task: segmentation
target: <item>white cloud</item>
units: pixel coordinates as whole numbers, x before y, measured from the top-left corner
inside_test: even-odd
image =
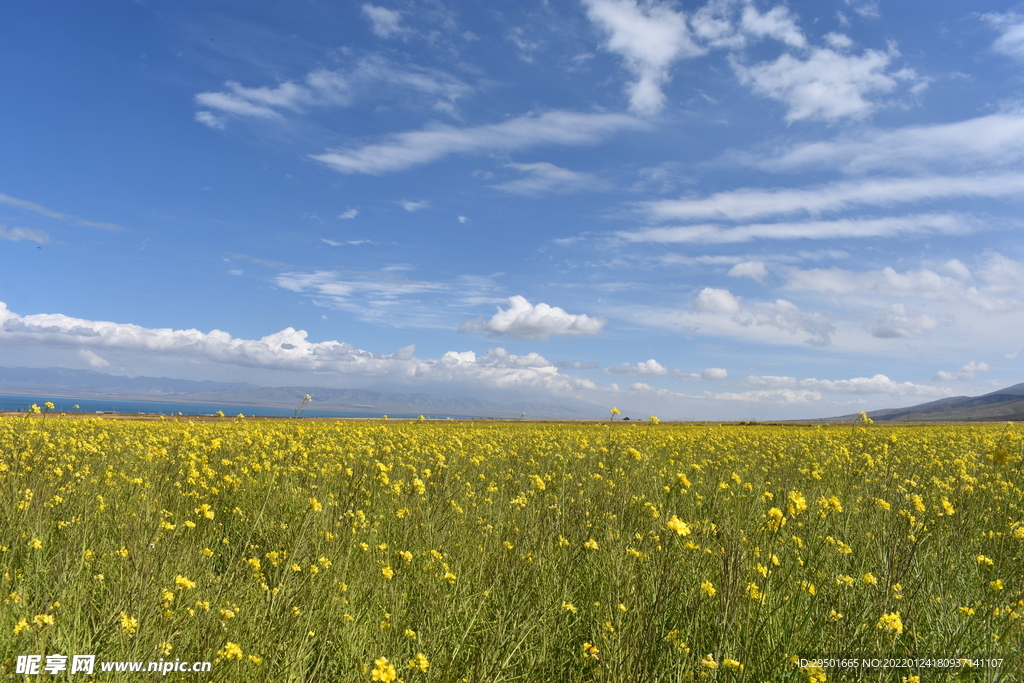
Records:
[[[4,194],[0,192],[0,204],[10,206],[23,211],[34,213],[72,224],[115,231],[126,230],[123,226],[113,223],[87,220],[79,216],[56,211],[31,201],[23,200]],[[21,239],[32,239],[27,236]]]
[[[605,372],[613,374],[638,375],[641,376],[658,376],[668,374],[668,370],[655,360],[651,359],[647,361],[641,361],[635,366],[629,363],[623,363],[606,369]]]
[[[990,368],[987,363],[972,361],[963,366],[958,370],[953,372],[943,371],[937,372],[933,379],[939,381],[966,381],[975,379],[978,373],[988,372]]]
[[[51,242],[46,232],[36,229],[21,227],[6,228],[0,225],[0,240],[6,240],[14,242],[25,240],[35,242],[41,244],[47,244]]]
[[[730,314],[738,313],[741,309],[741,304],[729,290],[725,289],[706,287],[700,291],[691,308],[696,311]]]
[[[709,381],[718,381],[726,379],[728,375],[727,370],[722,368],[707,368],[698,373],[684,373],[676,369],[672,373],[672,378],[688,381],[696,381],[700,380]]]
[[[852,47],[853,41],[847,35],[834,32],[830,32],[824,36],[827,43],[833,48],[839,50],[843,50]]]
[[[942,275],[929,268],[899,272],[891,267],[868,271],[855,271],[833,267],[828,269],[787,268],[785,288],[790,290],[823,292],[841,294],[877,292],[888,298],[896,297],[962,303],[988,312],[1000,312],[1017,308],[1020,302],[1014,298],[1024,284],[1024,266],[998,255],[992,255],[977,273],[986,285],[981,287],[969,285],[960,277]],[[891,311],[897,320],[905,316],[905,311],[898,308]],[[935,325],[925,324],[925,330]]]
[[[459,215],[457,218],[459,223],[462,224],[466,223],[468,220],[467,216]]]
[[[527,173],[527,177],[492,185],[490,187],[514,194],[527,195],[534,195],[546,192],[569,192],[599,187],[603,184],[599,179],[588,173],[581,173],[557,166],[548,162],[536,162],[534,163],[509,163],[505,166]]]
[[[742,28],[746,33],[758,37],[771,37],[793,47],[802,48],[806,47],[807,42],[805,37],[789,13],[788,8],[783,5],[776,6],[763,15],[751,4],[747,4],[743,10],[741,22]]]
[[[972,227],[967,219],[958,215],[942,214],[921,214],[912,216],[863,219],[842,219],[827,221],[786,222],[755,224],[727,227],[711,224],[650,228],[645,228],[634,232],[620,231],[617,236],[631,242],[689,243],[736,243],[759,239],[838,239],[886,237],[904,234],[964,234],[970,232]]]
[[[740,320],[740,324],[749,325],[770,326],[793,333],[805,332],[812,335],[804,342],[812,346],[828,346],[831,342],[831,336],[835,331],[831,316],[821,313],[805,313],[793,303],[783,299],[778,299],[774,302],[757,302],[748,307],[746,312],[749,317]]]
[[[765,263],[761,261],[746,261],[737,264],[730,269],[727,274],[732,277],[749,277],[761,283],[768,276],[768,272]]]
[[[200,105],[236,115],[270,119],[281,119],[282,115],[270,107],[250,101],[241,96],[235,94],[219,92],[206,92],[195,95],[194,99]],[[195,120],[210,125],[210,116],[201,116],[197,115]],[[228,86],[238,86],[238,84],[229,82]]]
[[[380,272],[339,272],[335,271],[289,272],[281,273],[275,277],[275,284],[284,289],[309,296],[316,305],[352,311],[358,314],[360,318],[367,321],[395,326],[444,327],[445,323],[438,321],[439,315],[437,307],[427,305],[421,300],[423,295],[451,290],[451,285],[436,282],[409,280],[396,274],[400,269],[387,270]]]
[[[841,211],[861,206],[892,206],[902,203],[958,197],[994,198],[1019,196],[1024,190],[1024,173],[998,173],[966,176],[932,176],[875,178],[839,182],[800,189],[782,188],[760,189],[746,188],[716,193],[707,197],[652,201],[643,205],[644,211],[656,219],[699,220],[716,220],[725,219],[737,221],[770,216],[804,213],[815,216],[821,213]]]
[[[914,316],[907,314],[906,307],[902,304],[893,304],[888,312],[871,326],[869,330],[872,336],[881,339],[908,338],[917,337],[927,331],[936,328],[940,323],[928,314],[921,314]]]
[[[209,331],[144,328],[138,325],[80,319],[59,314],[17,315],[0,302],[0,347],[28,344],[48,347],[54,351],[68,349],[93,366],[105,361],[97,352],[137,361],[197,364],[210,368],[227,366],[259,370],[314,373],[318,381],[336,382],[347,386],[360,378],[422,387],[424,382],[471,387],[531,389],[554,393],[591,392],[597,388],[593,382],[578,377],[560,375],[557,368],[537,354],[516,355],[499,348],[479,357],[473,352],[447,352],[437,359],[415,358],[415,346],[409,346],[389,354],[375,354],[338,341],[310,342],[306,331],[288,328],[258,339],[241,339],[219,330]]]
[[[747,161],[768,170],[788,171],[800,168],[836,167],[848,173],[862,173],[875,170],[908,170],[917,171],[936,166],[955,170],[959,173],[974,169],[990,171],[992,167],[1018,163],[1024,158],[1024,111],[1013,110],[953,123],[906,127],[887,130],[870,129],[855,135],[842,135],[828,141],[797,144],[770,158],[751,158]]]
[[[429,201],[423,200],[417,201],[407,200],[403,200],[398,203],[402,206],[402,208],[409,212],[413,212],[424,209],[429,207]]]
[[[795,404],[807,403],[821,400],[821,393],[808,390],[776,389],[772,390],[754,390],[742,392],[726,392],[709,394],[709,398],[717,400],[756,403],[772,403]]]
[[[477,318],[466,323],[459,328],[459,332],[485,332],[492,336],[505,336],[543,340],[547,340],[551,335],[564,334],[598,334],[607,322],[605,318],[588,316],[584,314],[569,314],[564,309],[540,303],[535,306],[523,297],[517,295],[508,298],[509,308],[503,309],[499,306],[495,315],[490,318]]]
[[[871,94],[892,92],[897,86],[897,79],[885,73],[893,54],[868,49],[860,56],[843,54],[827,48],[814,48],[805,61],[785,53],[775,61],[747,67],[734,60],[733,67],[742,84],[749,85],[758,93],[782,102],[789,107],[785,120],[790,122],[805,119],[835,120],[843,117],[862,118],[873,110],[877,104],[866,98]]]
[[[438,125],[428,129],[397,134],[384,143],[368,145],[357,149],[328,152],[311,157],[333,168],[344,173],[364,173],[377,175],[431,162],[453,153],[477,153],[487,151],[512,151],[540,144],[580,145],[595,142],[607,134],[623,129],[644,127],[641,121],[628,115],[596,113],[592,114],[562,111],[553,111],[538,115],[526,115],[495,124],[464,128]]]
[[[201,110],[196,112],[194,117],[196,121],[215,129],[224,129],[226,126],[226,120],[222,117],[215,116],[211,111],[205,110]]]
[[[589,18],[604,29],[608,36],[607,49],[623,56],[627,67],[638,79],[628,87],[631,110],[642,115],[657,114],[664,106],[666,99],[660,87],[670,79],[669,68],[676,59],[704,54],[705,49],[692,42],[685,15],[672,9],[668,3],[646,2],[641,5],[634,0],[584,0]]]
[[[554,364],[555,366],[562,369],[574,369],[579,370],[596,369],[600,367],[597,363],[576,361],[571,362],[569,361],[560,361]]]
[[[386,38],[392,35],[400,33],[406,30],[400,25],[401,19],[401,12],[377,6],[367,3],[362,6],[362,13],[371,23],[371,30],[380,37]]]
[[[995,51],[1016,59],[1024,59],[1024,17],[1011,12],[1007,14],[993,13],[982,14],[981,18],[985,20],[1000,32],[1000,36],[994,41],[992,47]]]
[[[85,349],[81,349],[77,354],[92,367],[100,368],[109,367],[110,363],[92,351]]]
[[[654,391],[654,388],[647,384],[642,382],[633,382],[629,387],[629,391]]]
[[[896,382],[883,374],[877,374],[871,377],[861,377],[839,380],[821,380],[814,378],[800,379],[783,376],[749,376],[744,381],[744,385],[756,389],[773,390],[794,388],[819,393],[858,394],[887,394],[895,396],[946,396],[951,393],[949,389],[917,384],[910,382]]]
[[[949,389],[907,382],[897,382],[882,374],[877,374],[871,377],[862,377],[840,380],[799,379],[786,376],[750,376],[743,382],[750,390],[740,392],[708,393],[707,397],[719,400],[764,403],[798,404],[822,401],[824,395],[880,395],[893,397],[914,396],[938,398],[951,396],[953,392]],[[841,411],[843,405],[833,408]]]
[[[878,0],[845,0],[847,6],[851,7],[854,12],[863,18],[870,19],[874,19],[880,17],[879,6]]]
[[[338,215],[338,219],[354,219],[360,212],[356,209],[349,209],[342,213]]]
[[[402,67],[378,56],[372,56],[360,60],[355,67],[347,71],[316,69],[307,73],[302,82],[286,81],[273,86],[246,87],[235,81],[225,82],[226,90],[197,93],[194,97],[195,103],[206,108],[195,115],[196,120],[214,128],[224,128],[227,120],[224,116],[216,116],[211,109],[223,114],[284,122],[286,114],[300,113],[311,107],[349,106],[358,93],[370,92],[379,97],[384,86],[392,86],[404,92],[411,90],[435,98],[434,107],[455,115],[454,102],[472,92],[471,86],[445,72],[421,66]]]

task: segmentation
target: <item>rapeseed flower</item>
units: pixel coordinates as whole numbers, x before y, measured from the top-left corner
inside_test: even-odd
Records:
[[[884,630],[896,636],[900,635],[903,631],[903,624],[899,612],[885,613],[878,620],[876,626],[880,629]]]
[[[379,657],[374,662],[374,667],[371,673],[373,681],[379,681],[383,683],[390,683],[397,679],[397,673],[393,664],[389,663],[388,659],[384,657]]]

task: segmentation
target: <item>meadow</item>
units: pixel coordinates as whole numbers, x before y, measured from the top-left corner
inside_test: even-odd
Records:
[[[210,673],[170,673],[173,679],[196,681],[574,682],[593,681],[1021,681],[1024,538],[1020,426],[744,426],[594,423],[319,422],[304,420],[140,421],[35,415],[0,419],[0,680],[133,681],[155,673],[16,674],[16,656],[88,653],[100,660],[211,661]],[[855,659],[843,669],[800,662],[816,656]],[[861,658],[890,659],[890,668],[865,667]]]

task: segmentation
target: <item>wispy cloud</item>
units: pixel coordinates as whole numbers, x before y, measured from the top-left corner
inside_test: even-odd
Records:
[[[359,95],[371,89],[378,95],[383,86],[389,86],[403,92],[418,92],[450,105],[445,111],[455,114],[454,103],[473,92],[472,86],[441,70],[417,66],[401,66],[379,56],[370,56],[359,61],[351,70],[314,69],[299,82],[288,80],[273,86],[246,87],[235,81],[226,81],[224,91],[209,91],[196,94],[193,99],[199,106],[208,108],[196,112],[196,121],[214,128],[224,128],[228,122],[227,115],[283,122],[289,116],[301,113],[311,108],[344,107],[351,105]]]
[[[705,198],[653,201],[641,206],[653,218],[663,220],[715,220],[726,219],[736,221],[798,213],[814,215],[866,206],[892,206],[897,204],[955,197],[1001,198],[1020,195],[1024,190],[1024,173],[1002,173],[965,176],[936,176],[877,178],[840,182],[800,189],[786,188],[759,189],[747,188],[717,193]]]
[[[91,221],[76,215],[59,212],[33,202],[20,199],[0,193],[0,204],[11,206],[20,210],[34,213],[72,224],[115,231],[126,230],[123,226],[114,223]]]
[[[31,241],[41,244],[47,244],[51,242],[49,236],[42,230],[20,227],[6,228],[0,224],[0,239],[15,242],[24,240]]]
[[[342,213],[338,215],[338,218],[343,219],[352,219],[356,217],[360,212],[356,209],[349,209]]]
[[[936,168],[963,171],[973,169],[989,171],[992,167],[1018,163],[1024,158],[1024,111],[1014,110],[945,124],[907,126],[895,129],[870,129],[856,134],[840,135],[825,141],[795,144],[773,155],[738,157],[742,161],[771,171],[787,171],[809,168],[835,168],[848,173],[864,173],[870,171],[921,171]]]
[[[393,135],[387,142],[368,145],[357,149],[328,152],[311,157],[340,172],[378,175],[432,162],[451,154],[517,150],[540,144],[578,145],[596,142],[608,134],[625,129],[637,129],[644,125],[639,119],[623,114],[587,113],[553,111],[538,115],[521,116],[496,124],[462,128],[440,126]]]
[[[401,24],[401,12],[396,10],[392,10],[367,3],[362,6],[362,14],[370,21],[372,31],[380,37],[387,38],[405,31]]]
[[[598,188],[603,185],[602,180],[591,174],[572,171],[547,162],[537,162],[533,163],[507,163],[507,167],[523,172],[527,177],[492,185],[490,187],[513,194],[526,195],[534,195],[546,192],[570,192]]]
[[[1011,12],[1006,14],[996,13],[987,13],[980,16],[1001,33],[992,46],[992,50],[1016,59],[1024,59],[1024,16]]]
[[[951,214],[920,214],[900,217],[838,219],[827,221],[785,222],[752,224],[729,227],[713,224],[647,228],[636,231],[622,231],[615,233],[618,237],[630,242],[685,243],[725,244],[745,242],[758,239],[789,240],[796,239],[838,239],[884,237],[908,234],[964,234],[973,230],[973,221],[967,217]]]
[[[466,323],[459,328],[459,332],[485,332],[492,336],[504,336],[542,340],[547,340],[553,335],[598,334],[606,323],[606,319],[599,317],[592,317],[585,314],[571,314],[559,307],[554,307],[544,303],[533,305],[525,297],[517,295],[508,298],[508,309],[503,309],[499,306],[496,313],[490,318],[477,318]]]

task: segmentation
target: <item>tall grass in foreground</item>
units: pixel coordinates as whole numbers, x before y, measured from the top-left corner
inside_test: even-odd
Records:
[[[96,654],[99,660],[210,660],[210,674],[170,674],[190,680],[253,681],[773,681],[1015,680],[1022,669],[1024,526],[1021,449],[1023,433],[1016,427],[815,427],[429,423],[161,422],[9,417],[0,421],[0,676],[13,681],[16,654]],[[876,657],[1001,657],[1000,668],[820,671],[791,661],[813,655]],[[136,680],[153,674],[97,674],[71,680]]]

